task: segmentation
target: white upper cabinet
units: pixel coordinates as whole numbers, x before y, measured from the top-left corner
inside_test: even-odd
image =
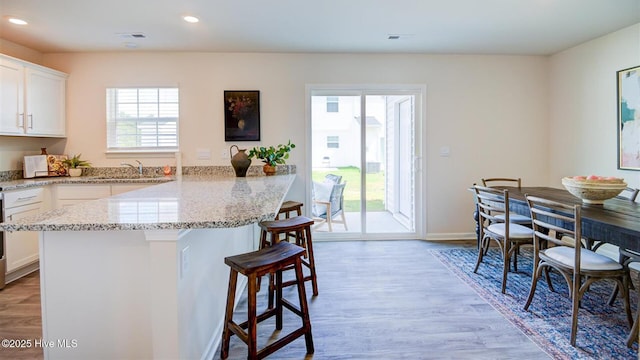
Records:
[[[0,58],[0,133],[12,135],[21,135],[25,133],[24,120],[24,64],[1,57]]]
[[[65,110],[66,84],[67,75],[58,71],[8,57],[0,56],[0,135],[13,135],[51,137],[64,137],[66,133],[66,114]]]

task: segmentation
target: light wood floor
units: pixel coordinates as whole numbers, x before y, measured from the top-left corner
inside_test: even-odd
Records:
[[[351,242],[316,242],[315,247],[320,295],[312,299],[309,283],[307,285],[315,349],[314,356],[305,356],[304,338],[300,338],[272,355],[268,359],[520,359],[546,359],[548,356],[454,275],[429,253],[430,249],[460,245],[460,243],[437,243],[421,241],[355,241]],[[0,294],[0,339],[35,339],[41,336],[38,278],[36,274],[8,285]],[[42,353],[38,348],[16,351],[0,348],[0,359],[41,359]],[[259,324],[259,347],[280,335],[273,330],[273,318]],[[230,359],[246,359],[246,347],[235,335],[231,340]],[[299,319],[285,311],[285,326],[283,333],[299,324]],[[243,319],[246,303],[244,299],[238,306],[235,319]],[[295,291],[290,287],[287,291],[295,299]],[[264,304],[265,296],[260,296],[259,305]],[[215,358],[220,357],[218,348]]]
[[[17,340],[14,344],[20,340],[25,340],[20,344],[26,347],[16,348],[9,348],[4,346],[0,346],[0,359],[43,359],[43,354],[42,349],[36,347],[34,343],[35,339],[41,339],[42,335],[41,306],[40,297],[39,274],[36,272],[6,285],[4,289],[0,291],[0,339]],[[30,342],[31,346],[27,347],[26,341]]]

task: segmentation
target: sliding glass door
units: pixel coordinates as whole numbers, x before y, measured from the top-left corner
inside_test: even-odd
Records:
[[[421,174],[417,162],[420,146],[420,121],[422,92],[418,89],[325,88],[313,87],[309,89],[311,157],[311,201],[313,215],[316,219],[315,236],[331,238],[417,238],[419,226],[416,222],[419,211],[417,206],[421,193],[417,188]]]

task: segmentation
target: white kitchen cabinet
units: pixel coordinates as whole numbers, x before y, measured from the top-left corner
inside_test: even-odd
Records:
[[[39,257],[38,232],[5,232],[6,277],[7,283],[27,274],[37,269]],[[47,202],[45,198],[45,193],[44,188],[32,188],[28,189],[3,192],[4,200],[4,216],[7,221],[16,221],[28,216],[36,215],[46,209]]]
[[[150,184],[130,183],[120,183],[116,184],[112,184],[111,187],[111,195],[117,195],[123,193],[140,189],[150,186]]]
[[[24,120],[24,66],[21,62],[14,61],[4,57],[0,57],[0,133],[8,135],[25,135]]]
[[[92,200],[95,200],[108,197],[112,195],[117,195],[126,192],[137,190],[155,184],[147,183],[118,183],[116,184],[59,184],[55,186],[55,196],[56,208],[61,208]]]
[[[0,55],[0,135],[51,137],[64,137],[66,133],[66,81],[67,75],[58,71],[9,57]]]
[[[104,198],[111,196],[111,184],[57,184],[55,190],[56,208],[61,208],[74,205],[82,202]]]

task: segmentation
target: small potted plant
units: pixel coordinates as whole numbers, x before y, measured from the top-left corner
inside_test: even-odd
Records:
[[[73,177],[82,175],[82,167],[91,167],[91,165],[88,161],[80,159],[81,154],[77,154],[70,158],[63,160],[63,163],[67,166],[69,171],[69,175]]]
[[[289,158],[289,152],[296,146],[290,140],[286,145],[280,144],[276,147],[272,146],[266,147],[255,147],[249,151],[249,159],[255,158],[259,159],[264,163],[263,170],[266,175],[274,175],[276,171],[276,166],[279,164],[285,164],[285,160]]]

